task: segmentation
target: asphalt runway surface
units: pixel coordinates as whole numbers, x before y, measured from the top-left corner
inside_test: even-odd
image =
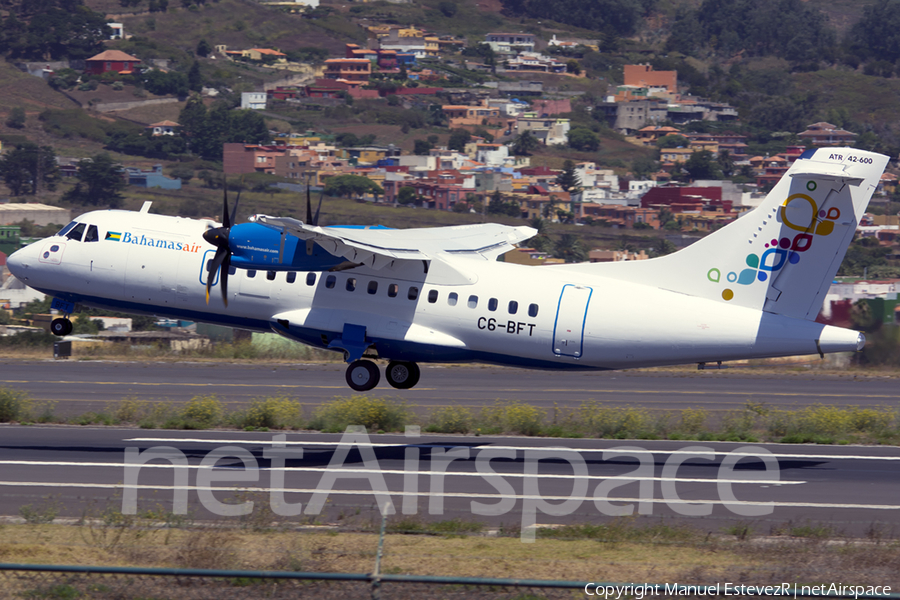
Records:
[[[520,401],[546,409],[576,407],[586,401],[661,409],[703,408],[713,412],[742,408],[749,402],[783,408],[795,408],[817,404],[830,404],[876,407],[897,405],[900,400],[900,389],[895,378],[874,375],[826,374],[814,370],[775,374],[771,371],[713,370],[550,372],[486,366],[442,366],[422,365],[422,377],[416,389],[401,391],[390,387],[384,380],[370,395],[400,398],[423,408],[454,405],[478,408],[500,401]],[[309,407],[353,394],[344,381],[344,364],[286,364],[146,363],[103,361],[21,361],[0,359],[0,385],[26,391],[36,400],[56,401],[55,413],[65,416],[106,409],[109,404],[127,397],[183,403],[198,395],[214,394],[228,404],[244,404],[258,397],[288,396]]]
[[[418,438],[376,434],[356,448],[340,448],[341,435],[288,432],[286,449],[273,451],[273,433],[221,431],[194,432],[88,427],[3,425],[0,434],[0,515],[17,515],[21,506],[57,503],[65,516],[74,517],[112,505],[118,509],[132,493],[138,510],[173,508],[175,499],[185,493],[191,514],[200,519],[220,519],[221,503],[253,497],[256,502],[272,503],[272,489],[283,489],[283,501],[300,513],[288,518],[334,522],[349,514],[377,520],[378,506],[389,499],[394,513],[432,519],[474,519],[497,527],[596,522],[631,513],[642,519],[675,519],[717,532],[736,524],[750,524],[758,534],[806,524],[828,523],[834,530],[861,536],[877,530],[888,536],[900,533],[900,448],[717,443],[424,435]],[[787,409],[816,404],[897,406],[900,388],[892,377],[796,371],[782,374],[736,370],[555,373],[482,366],[425,366],[419,387],[401,392],[383,384],[371,394],[402,398],[420,407],[462,405],[476,408],[515,399],[548,409],[575,407],[586,401],[669,409],[702,407],[712,412],[741,408],[749,401]],[[343,364],[284,365],[91,361],[0,361],[0,385],[25,391],[37,401],[55,401],[57,415],[101,410],[123,397],[184,402],[198,395],[216,394],[223,402],[240,405],[258,397],[289,396],[309,406],[353,394],[344,384]],[[147,457],[161,455],[139,470],[125,468],[127,456]],[[215,489],[205,501],[197,487]],[[320,512],[311,512],[316,498],[324,500]],[[233,453],[209,464],[217,451]],[[328,473],[342,475],[329,482]]]
[[[596,523],[630,513],[648,522],[684,521],[717,534],[736,524],[749,524],[758,535],[826,523],[835,531],[862,537],[878,530],[882,535],[900,535],[900,449],[891,447],[840,447],[657,441],[571,440],[508,437],[371,435],[352,438],[335,434],[287,433],[281,449],[275,433],[170,431],[111,428],[39,427],[0,425],[0,514],[16,515],[21,506],[57,505],[63,516],[99,515],[105,508],[144,510],[173,509],[180,493],[191,516],[203,520],[225,520],[224,509],[249,500],[271,506],[284,502],[284,521],[335,523],[349,515],[378,522],[378,506],[387,501],[396,516],[413,515],[421,519],[479,521],[490,526],[529,529],[531,525]]]

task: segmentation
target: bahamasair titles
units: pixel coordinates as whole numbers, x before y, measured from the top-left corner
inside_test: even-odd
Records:
[[[358,392],[375,388],[382,376],[377,361],[385,363],[385,378],[392,387],[408,390],[419,382],[419,363],[474,361],[540,369],[614,369],[861,350],[865,340],[861,333],[814,322],[826,293],[889,159],[883,155],[859,150],[830,148],[807,151],[796,161],[756,209],[676,253],[648,260],[614,263],[521,266],[496,259],[536,233],[533,228],[487,224],[398,230],[379,227],[319,227],[307,204],[307,220],[257,215],[238,225],[226,201],[222,223],[150,214],[148,204],[139,212],[112,210],[84,213],[55,235],[17,251],[7,261],[12,274],[33,288],[51,296],[60,315],[51,326],[61,336],[72,331],[68,318],[76,303],[114,310],[207,322],[256,331],[270,331],[305,344],[342,353],[347,363],[346,382]]]

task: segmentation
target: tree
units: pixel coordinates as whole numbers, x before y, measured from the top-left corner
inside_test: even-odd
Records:
[[[576,172],[575,163],[570,160],[566,160],[562,171],[557,175],[556,182],[565,192],[569,192],[581,186],[580,178]]]
[[[201,39],[198,44],[195,52],[197,56],[203,57],[207,57],[210,53],[212,51],[212,47],[210,45],[205,39]]]
[[[463,152],[465,151],[465,147],[471,139],[471,135],[466,129],[456,129],[452,131],[448,141],[448,149]]]
[[[443,15],[451,19],[457,12],[457,5],[453,2],[447,0],[439,2],[438,8]]]
[[[656,147],[661,149],[666,148],[675,148],[682,147],[687,148],[690,144],[690,140],[687,138],[678,134],[668,134],[657,139],[655,143]]]
[[[705,150],[693,153],[683,167],[687,173],[691,180],[706,179],[721,179],[722,173],[716,160],[712,153]]]
[[[512,142],[511,149],[516,156],[528,156],[539,147],[540,142],[530,130],[526,130],[516,137]]]
[[[575,150],[586,151],[597,151],[600,146],[599,139],[593,131],[584,127],[576,127],[569,131],[568,136],[568,145]]]
[[[181,180],[183,184],[188,184],[190,180],[194,177],[194,169],[187,165],[181,165],[176,166],[171,169],[170,174],[173,178],[176,178]]]
[[[324,191],[328,196],[353,197],[360,198],[369,192],[377,197],[384,194],[383,188],[382,188],[366,177],[353,175],[340,175],[331,177],[326,180]]]
[[[658,170],[659,166],[658,162],[649,157],[643,156],[635,158],[632,162],[631,169],[632,173],[636,179],[646,179],[650,174],[655,172]]]
[[[515,217],[521,217],[522,213],[521,207],[517,201],[513,199],[504,199],[502,195],[499,191],[495,191],[491,198],[486,210],[487,214],[503,215]]]
[[[579,64],[577,60],[573,59],[569,59],[566,63],[566,68],[567,72],[575,75],[579,75],[581,73],[581,69]]]
[[[408,186],[402,186],[397,193],[397,202],[404,205],[413,204],[418,203],[419,199],[414,187]]]
[[[122,167],[113,161],[109,154],[102,153],[78,162],[78,172],[77,177],[79,181],[71,190],[64,195],[63,199],[77,204],[89,205],[106,205],[112,208],[119,207],[123,198],[120,192],[128,185],[122,174]]]
[[[194,61],[189,71],[187,78],[188,90],[196,92],[200,92],[202,89],[203,80],[198,61]]]
[[[433,147],[428,141],[419,139],[415,139],[414,142],[414,155],[427,156]]]
[[[570,233],[565,233],[554,243],[553,257],[562,259],[569,263],[586,261],[588,254],[578,236]]]
[[[26,123],[26,115],[23,107],[18,106],[11,109],[6,121],[6,125],[11,128],[20,129],[24,128]]]
[[[41,184],[46,185],[47,189],[53,190],[60,177],[55,153],[50,146],[39,147],[33,143],[21,144],[0,158],[0,174],[14,196],[25,194],[36,195]]]

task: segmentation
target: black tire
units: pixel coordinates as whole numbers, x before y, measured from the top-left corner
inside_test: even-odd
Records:
[[[357,360],[348,365],[346,372],[346,379],[347,383],[353,390],[361,392],[368,391],[376,387],[380,379],[380,373],[378,367],[372,362],[368,360]]]
[[[385,375],[388,382],[391,386],[397,389],[409,389],[413,387],[418,383],[420,376],[420,370],[418,366],[415,362],[396,361],[391,361],[388,365],[385,371]]]
[[[50,328],[53,335],[60,336],[65,336],[71,334],[73,326],[70,320],[63,318],[57,318],[52,320]]]

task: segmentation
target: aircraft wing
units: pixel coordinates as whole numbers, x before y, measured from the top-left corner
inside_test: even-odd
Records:
[[[514,248],[514,244],[529,239],[538,232],[534,229],[526,226],[514,227],[497,224],[481,224],[428,228],[405,229],[325,227],[313,226],[292,218],[255,215],[250,220],[284,233],[293,235],[303,240],[311,240],[333,255],[374,268],[382,268],[398,260],[430,260],[444,254],[494,260],[500,255]]]

